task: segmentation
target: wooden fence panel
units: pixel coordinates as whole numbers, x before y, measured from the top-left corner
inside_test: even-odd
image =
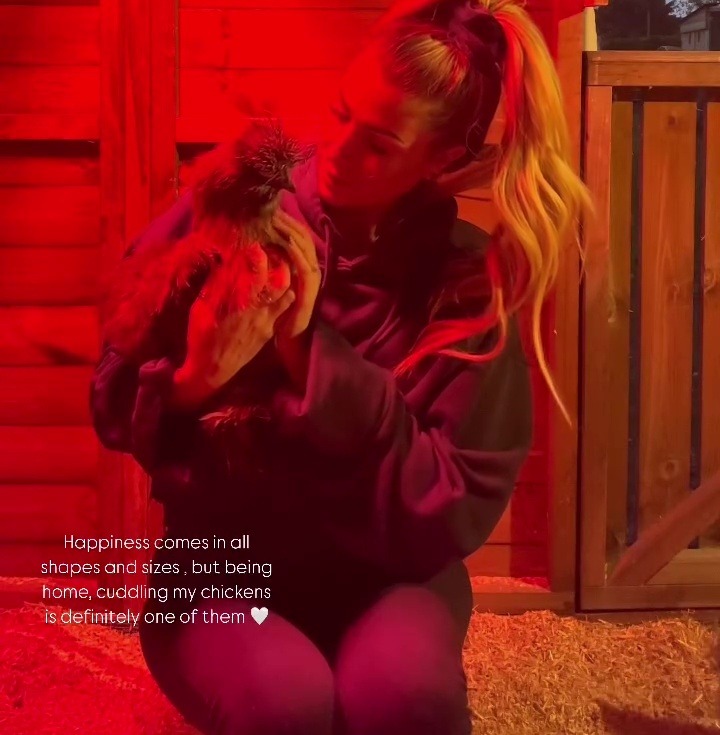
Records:
[[[583,610],[646,607],[714,606],[720,598],[717,569],[720,558],[716,523],[700,539],[690,540],[688,548],[670,547],[664,562],[654,568],[646,553],[658,520],[672,518],[672,512],[720,467],[717,432],[720,353],[717,344],[719,314],[716,281],[720,235],[718,180],[720,162],[718,150],[720,85],[716,54],[650,55],[632,52],[588,54],[586,177],[596,202],[600,222],[585,232],[588,252],[584,313],[584,421],[581,536],[581,605]],[[641,579],[630,567],[634,559],[645,559],[655,576]],[[611,132],[602,131],[611,104]],[[660,81],[661,69],[670,76]]]

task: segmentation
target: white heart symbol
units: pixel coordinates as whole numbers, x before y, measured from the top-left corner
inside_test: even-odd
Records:
[[[268,608],[266,607],[258,608],[254,606],[251,610],[251,615],[255,621],[258,625],[262,623],[267,618],[268,614]]]

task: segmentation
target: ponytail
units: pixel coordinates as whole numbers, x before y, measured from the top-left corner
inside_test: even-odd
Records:
[[[493,199],[500,216],[500,223],[494,232],[486,254],[486,292],[490,292],[489,302],[482,316],[431,322],[420,336],[414,350],[396,369],[397,376],[411,369],[428,354],[438,353],[476,362],[488,361],[501,352],[507,340],[508,318],[527,304],[530,309],[533,347],[542,373],[556,402],[568,423],[572,422],[551,376],[542,343],[541,324],[542,307],[557,278],[560,254],[572,238],[580,248],[578,227],[581,219],[593,209],[588,190],[573,169],[569,134],[560,87],[553,60],[541,33],[525,10],[513,0],[480,0],[476,4],[484,6],[502,27],[506,42],[502,88],[505,122],[492,182]],[[469,271],[473,266],[469,261],[442,291],[432,313],[450,296],[457,300],[459,293],[477,290],[478,278]],[[450,344],[494,329],[498,329],[498,340],[490,352],[479,356],[449,348]],[[401,4],[416,9],[434,4],[415,0],[405,0]]]
[[[513,312],[530,302],[533,345],[543,377],[569,425],[571,420],[551,376],[542,344],[541,327],[542,306],[557,278],[560,254],[573,238],[580,252],[579,223],[592,207],[588,190],[573,169],[570,139],[559,82],[552,59],[541,33],[524,10],[510,0],[491,0],[485,4],[504,30],[507,46],[503,84],[505,126],[500,147],[500,155],[492,187],[493,198],[503,222],[496,240],[500,252],[515,252],[517,261],[524,260],[527,268],[526,278],[517,280],[508,301],[508,309]]]

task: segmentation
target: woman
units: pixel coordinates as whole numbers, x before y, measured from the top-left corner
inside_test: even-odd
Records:
[[[186,352],[133,367],[107,345],[91,386],[95,431],[107,447],[132,453],[151,475],[153,496],[165,504],[167,538],[250,538],[250,548],[186,552],[162,550],[154,558],[180,564],[176,573],[152,575],[152,586],[196,590],[167,604],[177,611],[198,609],[195,624],[141,625],[141,643],[149,668],[166,695],[204,733],[468,734],[471,730],[462,653],[473,597],[462,560],[484,544],[503,512],[532,441],[531,391],[514,315],[522,304],[531,305],[537,356],[549,380],[539,338],[540,308],[556,274],[559,253],[588,205],[585,189],[573,173],[557,78],[540,34],[524,12],[508,2],[412,2],[398,3],[345,76],[333,111],[337,122],[313,158],[296,169],[275,226],[297,271],[292,288],[214,327],[198,297],[178,333],[187,336]],[[233,474],[195,433],[199,406],[241,369],[249,374],[269,354],[277,355],[288,377],[272,398],[272,418],[253,447],[256,471]],[[466,252],[451,242],[458,209],[445,184],[464,189],[503,92],[506,122],[493,187],[503,224],[482,252]],[[135,247],[186,234],[191,220],[186,196],[138,238]],[[242,576],[224,566],[226,560],[272,564],[272,575]],[[245,624],[215,624],[201,613],[245,612]],[[250,617],[252,607],[268,607],[269,615],[259,626]],[[211,599],[201,599],[201,590],[214,587]],[[168,609],[151,600],[146,610]]]

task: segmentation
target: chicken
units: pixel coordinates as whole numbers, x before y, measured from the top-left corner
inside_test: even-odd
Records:
[[[251,120],[239,137],[200,156],[194,164],[190,180],[193,203],[192,231],[182,239],[163,243],[150,243],[135,251],[131,248],[115,268],[100,307],[103,338],[121,354],[137,364],[166,355],[169,350],[170,336],[181,315],[185,316],[210,274],[214,276],[208,299],[217,322],[232,311],[249,308],[263,292],[254,267],[260,247],[266,254],[270,263],[285,257],[282,247],[273,243],[272,221],[282,190],[292,190],[291,173],[294,166],[306,159],[313,151],[287,136],[277,120]],[[259,398],[239,373],[223,389],[201,418],[208,429],[238,425],[253,416],[262,415]]]

